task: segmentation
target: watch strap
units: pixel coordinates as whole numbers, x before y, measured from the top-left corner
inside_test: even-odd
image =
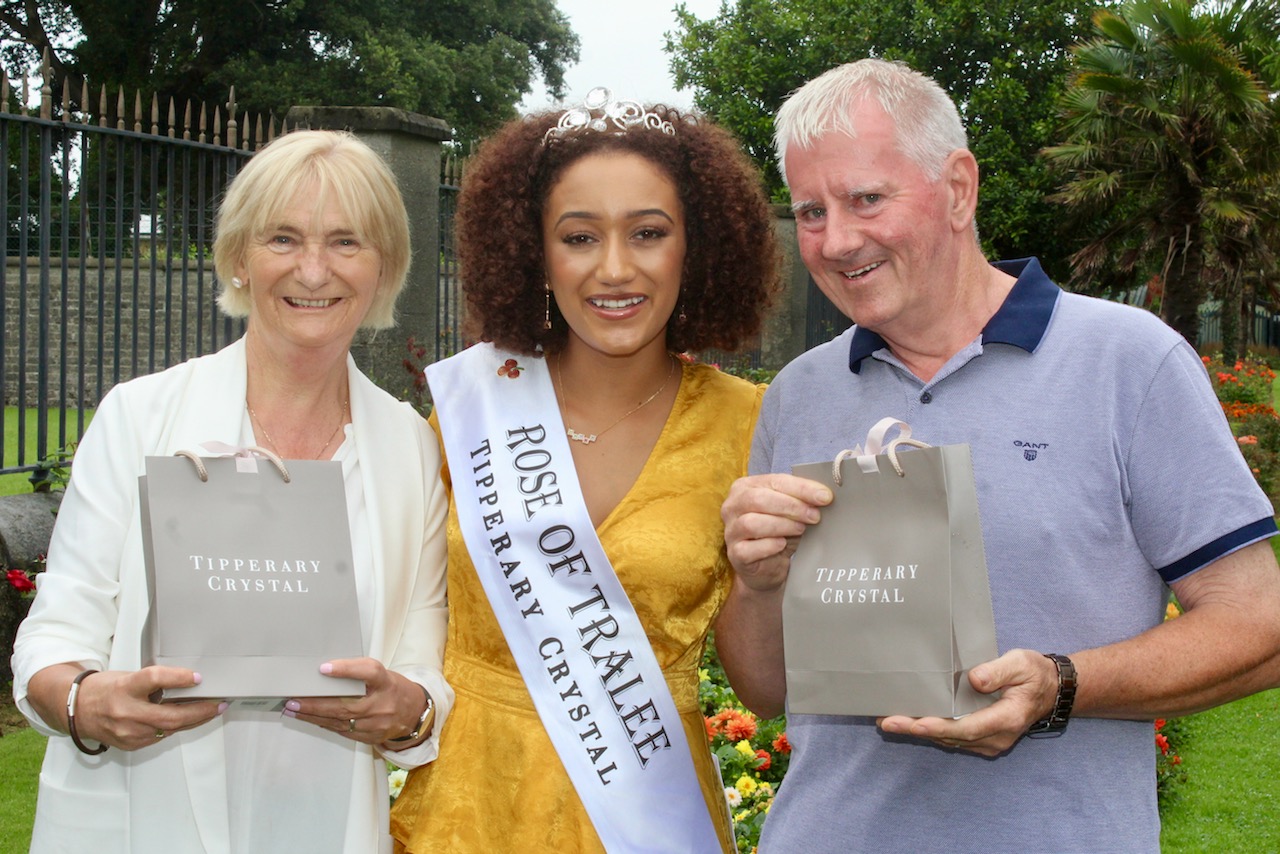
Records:
[[[1032,725],[1027,734],[1032,737],[1055,737],[1061,735],[1067,727],[1075,699],[1078,681],[1076,668],[1070,658],[1061,654],[1044,654],[1055,664],[1058,678],[1058,690],[1054,705],[1049,714]]]

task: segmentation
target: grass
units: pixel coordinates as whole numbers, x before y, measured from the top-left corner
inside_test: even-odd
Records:
[[[0,851],[11,852],[27,851],[30,846],[36,799],[37,782],[46,739],[28,727],[12,702],[11,695],[7,693],[0,705],[0,776],[5,782],[0,788]]]
[[[3,466],[18,466],[18,434],[19,420],[17,407],[5,406],[3,415],[4,441]],[[34,409],[25,409],[25,452],[23,464],[32,464],[39,460],[37,449],[38,412]],[[0,475],[0,496],[31,492],[30,471],[12,474]],[[47,414],[47,426],[49,442],[56,445],[58,441],[58,428],[60,413],[56,410],[50,410]],[[70,440],[75,441],[76,420],[78,415],[76,410],[67,410],[67,428]],[[93,416],[90,411],[86,422]]]
[[[1275,771],[1280,767],[1280,741],[1275,734],[1280,722],[1280,688],[1256,695],[1182,719],[1182,737],[1175,746],[1182,757],[1189,779],[1178,787],[1174,800],[1165,811],[1162,834],[1162,851],[1166,854],[1213,854],[1227,851],[1245,854],[1280,851],[1280,782]]]

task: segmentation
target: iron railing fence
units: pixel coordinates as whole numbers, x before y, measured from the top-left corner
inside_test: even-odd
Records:
[[[214,213],[224,188],[254,151],[277,134],[273,121],[240,139],[233,94],[223,123],[221,107],[189,106],[179,121],[172,103],[163,122],[154,98],[147,123],[140,93],[135,96],[132,117],[126,115],[124,92],[119,92],[114,113],[103,90],[97,115],[81,109],[90,102],[86,87],[75,107],[64,90],[60,106],[43,91],[37,116],[28,113],[26,87],[20,100],[11,97],[7,75],[0,74],[0,224],[6,263],[0,286],[0,373],[5,401],[0,411],[0,473],[33,472],[36,481],[54,455],[77,442],[102,396],[115,384],[218,349],[241,335],[245,324],[218,315],[211,251]]]
[[[450,154],[441,158],[441,171],[439,191],[439,218],[438,222],[440,255],[437,276],[438,293],[434,360],[439,361],[462,350],[464,346],[461,324],[463,313],[454,223],[458,195],[466,157]]]

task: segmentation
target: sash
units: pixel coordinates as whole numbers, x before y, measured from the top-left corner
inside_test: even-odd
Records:
[[[610,852],[721,852],[679,715],[647,636],[600,543],[587,512],[545,359],[501,352],[489,344],[479,344],[426,369],[452,477],[454,501],[468,551],[543,724],[605,849]]]

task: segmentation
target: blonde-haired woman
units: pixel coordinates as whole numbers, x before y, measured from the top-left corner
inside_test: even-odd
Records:
[[[358,328],[389,326],[410,260],[406,211],[390,171],[374,152],[350,134],[306,130],[280,137],[253,158],[233,182],[219,211],[214,254],[224,311],[249,319],[245,336],[220,352],[117,386],[104,398],[79,449],[36,598],[14,646],[14,697],[35,728],[51,736],[42,773],[32,851],[389,851],[385,755],[409,768],[436,756],[435,728],[453,702],[440,671],[446,625],[443,521],[447,504],[438,477],[403,477],[404,470],[436,472],[441,461],[435,437],[415,411],[378,389],[356,367],[347,352]],[[168,454],[212,440],[240,446],[261,445],[288,459],[329,459],[341,462],[348,502],[365,657],[331,661],[321,671],[365,682],[365,697],[290,699],[282,713],[242,710],[214,702],[157,705],[147,698],[158,689],[193,685],[199,675],[180,667],[140,667],[140,633],[148,610],[136,485],[145,456]],[[69,738],[68,704],[74,686],[75,731]]]

